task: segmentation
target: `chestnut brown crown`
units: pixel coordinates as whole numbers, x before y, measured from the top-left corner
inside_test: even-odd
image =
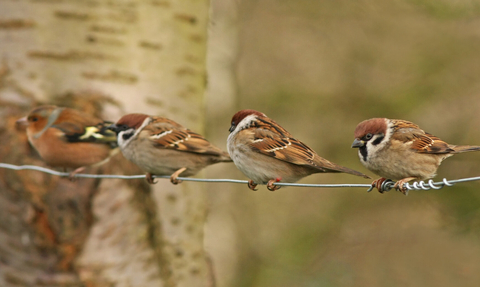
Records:
[[[143,123],[145,119],[149,117],[148,115],[139,113],[132,113],[124,116],[117,121],[116,126],[127,126],[127,127],[136,129],[140,128]]]
[[[255,115],[261,117],[266,117],[266,115],[258,111],[250,109],[243,109],[245,110],[241,110],[234,114],[231,121],[231,126],[229,130],[231,132],[233,132],[238,124],[245,118],[250,115]]]
[[[361,122],[357,126],[354,133],[354,137],[357,139],[361,139],[367,135],[368,134],[374,135],[377,134],[386,134],[387,128],[387,119],[385,118],[373,118]]]

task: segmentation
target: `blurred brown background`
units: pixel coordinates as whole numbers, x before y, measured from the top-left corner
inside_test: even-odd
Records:
[[[239,109],[250,108],[262,111],[329,160],[371,174],[359,163],[356,151],[350,148],[356,123],[371,117],[389,117],[413,121],[429,132],[453,144],[480,144],[480,1],[420,0],[394,1],[366,0],[354,1],[264,0],[212,1],[212,18],[209,54],[209,90],[207,135],[216,143],[224,145],[231,115]],[[383,194],[356,189],[283,188],[271,193],[262,187],[254,193],[245,186],[208,185],[210,205],[206,236],[207,250],[214,259],[218,286],[478,286],[480,282],[480,183],[472,182],[438,190],[412,192],[406,197],[394,191]],[[479,176],[480,153],[454,156],[443,163],[436,180]],[[309,183],[370,183],[366,180],[346,175],[313,175],[301,181]],[[246,178],[232,167],[226,175],[225,167],[213,166],[207,171],[208,177]],[[229,80],[234,84],[233,88],[224,87]]]

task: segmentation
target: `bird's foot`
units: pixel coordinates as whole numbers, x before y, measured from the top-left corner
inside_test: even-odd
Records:
[[[85,167],[80,167],[76,169],[69,174],[68,178],[71,182],[75,182],[77,178],[75,177],[77,173],[79,173],[85,170]]]
[[[173,173],[170,178],[171,183],[175,185],[181,183],[182,181],[177,179],[179,175],[187,169],[188,168],[184,167],[180,169]]]
[[[257,190],[256,188],[257,184],[252,181],[254,180],[248,180],[247,186],[248,184],[249,189],[256,191]]]
[[[383,177],[373,181],[371,185],[371,188],[367,191],[370,191],[374,188],[376,188],[379,192],[383,194],[386,191],[382,189],[382,185],[387,179]]]
[[[404,195],[408,195],[408,190],[405,186],[406,183],[417,178],[413,177],[407,177],[409,178],[405,178],[398,181],[394,184],[394,188],[397,190],[398,190],[404,194]]]
[[[149,184],[155,184],[158,182],[154,181],[153,174],[151,173],[147,173],[146,175],[146,179]]]
[[[271,191],[273,191],[277,190],[281,188],[281,186],[277,186],[273,183],[281,181],[281,178],[279,177],[275,178],[277,179],[272,179],[268,181],[267,185],[267,189]]]

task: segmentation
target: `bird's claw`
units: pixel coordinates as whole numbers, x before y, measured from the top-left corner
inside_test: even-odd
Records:
[[[394,185],[393,187],[397,190],[401,192],[405,195],[408,195],[408,190],[406,186],[407,183],[412,180],[418,180],[421,178],[413,177],[408,177],[397,181]]]
[[[256,191],[257,190],[256,188],[257,184],[252,181],[254,180],[248,180],[247,186],[248,184],[249,189]]]
[[[182,182],[182,180],[177,179],[178,177],[178,175],[175,175],[175,174],[171,176],[170,179],[171,183],[175,185],[176,185]]]
[[[176,185],[182,182],[182,180],[177,179],[179,175],[187,169],[188,168],[184,167],[176,171],[171,175],[170,180],[172,184]]]
[[[379,191],[379,193],[383,194],[386,190],[383,190],[382,187],[383,181],[384,183],[387,179],[383,177],[373,181],[370,188],[367,191],[369,192],[375,188]]]
[[[281,180],[279,179],[271,179],[273,180],[269,180],[267,184],[267,189],[271,191],[273,191],[277,190],[281,188],[281,186],[278,186],[273,183],[278,182]]]
[[[408,195],[408,190],[405,186],[406,181],[400,180],[398,181],[394,184],[394,188],[399,191],[403,193],[404,195]]]
[[[149,173],[146,174],[146,179],[149,184],[155,184],[158,182],[154,181],[153,174]]]

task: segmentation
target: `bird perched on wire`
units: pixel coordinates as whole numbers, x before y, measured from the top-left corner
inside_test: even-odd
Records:
[[[397,180],[394,187],[406,195],[406,189],[403,185],[412,180],[424,180],[434,177],[439,166],[443,160],[455,154],[460,153],[480,150],[480,146],[452,145],[424,131],[417,125],[408,121],[383,118],[374,118],[364,121],[358,124],[354,132],[355,139],[351,148],[359,148],[358,153],[361,162],[367,169],[382,177],[372,182],[372,186],[375,187],[382,193],[381,186],[386,179]]]
[[[125,115],[108,128],[117,133],[118,144],[124,156],[137,165],[143,170],[147,172],[146,178],[149,184],[155,183],[152,175],[171,175],[170,179],[173,184],[179,184],[178,176],[192,176],[208,165],[223,162],[230,162],[232,161],[227,153],[216,147],[209,142],[201,135],[186,128],[172,120],[162,117],[153,116],[137,113]]]
[[[273,191],[280,187],[273,184],[280,181],[289,183],[298,181],[302,178],[315,173],[337,173],[342,172],[367,178],[369,177],[357,171],[333,163],[321,157],[312,149],[300,141],[296,139],[287,131],[263,113],[253,110],[241,110],[234,115],[231,122],[230,133],[227,142],[228,151],[236,166],[250,179],[248,185],[250,189],[255,190],[256,185],[260,183],[267,184],[267,188]]]
[[[116,134],[107,128],[111,123],[102,120],[74,109],[49,105],[45,105],[34,108],[26,117],[24,117],[16,121],[17,126],[26,126],[26,131],[28,139],[31,144],[37,151],[45,162],[52,167],[71,168],[76,169],[69,174],[72,180],[75,174],[82,171],[87,167],[93,167],[98,166],[108,161],[118,150],[116,147]]]

